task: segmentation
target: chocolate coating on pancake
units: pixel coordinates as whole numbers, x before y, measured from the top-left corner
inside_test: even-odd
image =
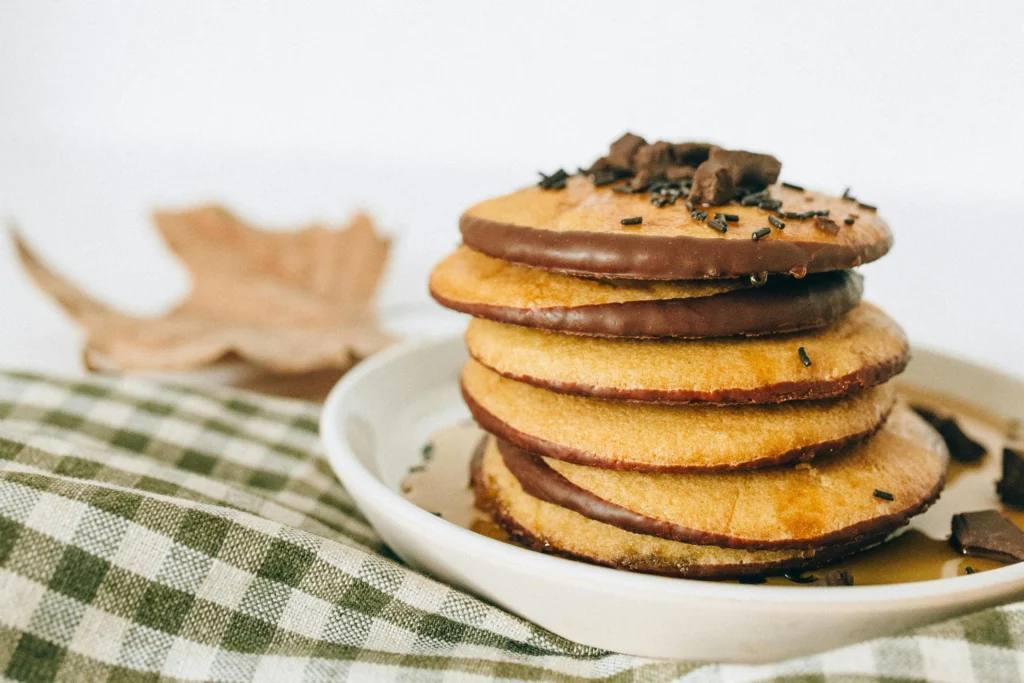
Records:
[[[650,283],[635,281],[586,280],[504,262],[462,247],[435,267],[430,284],[430,293],[441,305],[471,315],[508,324],[582,335],[641,338],[667,337],[698,338],[775,334],[818,328],[833,323],[854,308],[860,300],[863,288],[862,276],[847,270],[798,278],[776,277],[760,288],[722,280],[718,288],[707,282]]]
[[[748,576],[779,574],[789,571],[814,569],[879,543],[884,537],[865,537],[848,544],[831,546],[818,549],[768,551],[749,551],[688,544],[633,533],[589,519],[572,511],[528,496],[505,465],[491,437],[481,443],[471,465],[471,480],[476,496],[476,504],[508,532],[512,541],[535,551],[623,570],[687,578],[727,579]]]
[[[806,460],[865,438],[879,430],[895,403],[895,388],[888,384],[852,396],[824,401],[745,406],[672,406],[604,401],[558,394],[501,377],[472,360],[463,368],[462,395],[475,420],[482,428],[531,452],[577,464],[616,470],[647,472],[683,472],[697,470],[730,470],[760,468],[794,460]]]
[[[572,336],[476,319],[467,327],[466,340],[471,357],[507,378],[556,392],[596,398],[647,402],[739,404],[823,399],[846,395],[881,384],[902,371],[909,360],[909,343],[898,325],[877,308],[864,302],[843,319],[826,328],[784,336],[767,336],[750,339],[642,340]],[[809,368],[802,363],[797,350],[802,347],[813,361]]]
[[[853,225],[845,225],[834,235],[818,228],[812,218],[786,220],[786,230],[773,230],[768,237],[752,241],[750,233],[766,226],[769,212],[753,206],[728,205],[720,210],[740,216],[739,222],[729,225],[727,234],[719,234],[691,215],[682,202],[661,208],[653,207],[644,195],[619,194],[606,187],[597,188],[586,178],[572,177],[564,191],[544,194],[545,190],[531,188],[477,204],[466,211],[459,221],[464,243],[472,249],[503,260],[583,276],[667,280],[739,277],[763,273],[788,273],[800,276],[810,273],[848,269],[881,258],[892,246],[892,236],[887,225],[876,213],[861,210],[855,202],[808,191],[800,192],[776,185],[771,188],[772,198],[783,201],[781,211],[828,210],[832,219],[841,220],[857,215]],[[622,231],[621,218],[642,216],[642,229]]]
[[[902,405],[891,419],[890,426],[869,441],[808,465],[746,473],[699,473],[680,475],[659,475],[613,472],[549,461],[501,440],[498,445],[506,465],[529,495],[631,532],[692,544],[760,550],[813,548],[850,542],[864,535],[888,534],[928,507],[939,496],[944,480],[949,455],[930,427]],[[872,496],[873,482],[883,478],[896,490],[895,501],[879,501]]]

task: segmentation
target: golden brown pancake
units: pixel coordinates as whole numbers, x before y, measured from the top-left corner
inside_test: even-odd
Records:
[[[585,517],[574,511],[529,496],[506,466],[492,437],[474,459],[473,480],[478,506],[491,514],[495,521],[508,531],[513,540],[531,549],[596,564],[633,571],[691,578],[736,578],[741,576],[774,574],[816,568],[879,542],[879,537],[866,537],[845,545],[829,546],[822,549],[752,551],[682,543],[649,535],[637,534]]]
[[[935,430],[903,403],[896,408],[883,429],[866,441],[808,463],[743,472],[695,472],[679,474],[656,474],[619,471],[580,466],[532,454],[502,441],[499,445],[505,463],[527,493],[541,500],[571,509],[587,517],[630,531],[687,543],[760,550],[811,548],[850,542],[863,535],[888,534],[937,499],[945,477],[949,456],[945,445]],[[879,489],[888,492],[884,499],[874,494]]]
[[[529,451],[574,463],[617,469],[656,472],[684,471],[694,469],[750,469],[798,459],[804,460],[859,440],[877,431],[895,403],[895,388],[889,384],[837,399],[737,406],[672,405],[606,401],[556,393],[505,378],[470,359],[462,374],[463,396],[477,422],[488,431]]]
[[[442,305],[461,312],[504,323],[584,335],[639,338],[656,337],[700,338],[778,333],[823,327],[839,319],[859,303],[863,287],[861,276],[846,270],[798,279],[773,275],[763,287],[752,286],[749,279],[694,281],[657,281],[585,279],[509,263],[492,258],[462,246],[436,266],[430,277],[430,293]]]
[[[783,201],[780,212],[829,211],[828,219],[836,232],[822,228],[825,218],[783,219],[785,229],[772,228],[768,235],[755,241],[751,233],[768,226],[767,217],[780,213],[734,203],[706,208],[711,217],[717,212],[739,216],[723,235],[693,217],[682,201],[659,208],[652,205],[647,194],[620,194],[607,187],[596,187],[585,177],[573,176],[563,191],[532,187],[476,204],[464,213],[459,223],[464,243],[472,249],[506,261],[583,276],[653,280],[670,280],[737,277],[763,273],[788,273],[800,277],[808,273],[848,269],[880,258],[891,248],[892,236],[886,223],[876,213],[852,200],[775,185],[770,188],[771,197]],[[624,227],[621,219],[641,216],[642,224]]]
[[[748,339],[683,340],[632,340],[573,336],[474,319],[467,328],[466,339],[471,357],[504,376],[557,392],[591,397],[667,403],[759,403],[836,397],[883,383],[904,369],[909,359],[909,345],[901,328],[878,308],[863,302],[849,315],[828,328],[796,334]],[[797,352],[802,346],[812,364],[806,367]]]

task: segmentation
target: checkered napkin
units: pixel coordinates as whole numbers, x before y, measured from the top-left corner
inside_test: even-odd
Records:
[[[976,682],[1019,681],[1024,671],[1024,604],[992,609],[897,637],[868,642],[812,657],[759,667],[654,661],[611,653],[569,642],[475,598],[406,568],[388,551],[333,476],[317,444],[317,405],[219,389],[198,390],[147,381],[99,377],[71,380],[23,374],[0,374],[0,678],[19,681],[292,681],[480,681],[496,679],[542,681],[837,681],[912,680]]]

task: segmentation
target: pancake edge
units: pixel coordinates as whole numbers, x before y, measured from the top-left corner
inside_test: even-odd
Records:
[[[441,306],[477,317],[513,325],[577,335],[618,338],[673,338],[694,339],[781,334],[822,328],[838,321],[858,305],[863,295],[863,277],[851,271],[837,271],[836,281],[822,284],[800,280],[779,285],[744,289],[701,297],[535,308],[521,308],[455,300],[442,295],[431,283],[430,294]]]
[[[488,486],[482,473],[482,459],[485,436],[471,462],[471,483],[473,487],[476,507],[490,516],[492,520],[508,533],[511,541],[525,549],[566,559],[618,570],[677,578],[712,580],[728,580],[742,577],[779,575],[793,571],[807,571],[825,566],[885,542],[886,537],[867,537],[856,543],[826,548],[809,558],[795,558],[774,563],[753,563],[726,565],[690,565],[673,568],[622,563],[612,563],[582,554],[564,550],[551,545],[521,525],[502,508],[496,494]]]
[[[674,236],[578,231],[557,231],[500,222],[464,213],[460,218],[460,230],[463,241],[470,248],[501,260],[577,276],[605,277],[648,280],[679,280],[740,277],[765,273],[787,273],[797,275],[848,269],[880,259],[892,248],[892,234],[884,222],[879,223],[884,234],[880,241],[865,244],[843,245],[828,242],[699,238],[684,235]]]
[[[906,524],[910,518],[925,511],[939,496],[944,487],[948,464],[936,484],[923,498],[894,513],[879,515],[831,532],[801,539],[763,540],[743,538],[689,528],[675,523],[650,517],[608,501],[573,483],[544,462],[539,455],[525,451],[499,439],[498,446],[506,466],[516,478],[526,493],[540,500],[571,510],[583,516],[633,533],[698,545],[712,545],[717,547],[748,550],[792,550],[815,549],[854,542],[860,537],[886,535]]]
[[[592,453],[546,440],[523,432],[505,422],[483,407],[467,390],[464,383],[460,382],[462,396],[473,418],[482,429],[529,452],[574,464],[613,470],[652,473],[680,473],[700,471],[728,471],[757,469],[797,461],[807,462],[819,455],[832,452],[870,437],[882,428],[895,403],[886,414],[873,428],[821,443],[789,450],[783,453],[759,458],[743,462],[705,466],[697,465],[655,465],[596,456]]]

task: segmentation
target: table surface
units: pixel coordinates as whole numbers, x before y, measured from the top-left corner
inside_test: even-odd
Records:
[[[430,306],[425,283],[431,265],[458,243],[457,219],[462,209],[477,200],[531,182],[525,168],[483,168],[344,160],[327,156],[217,152],[205,156],[170,149],[103,149],[17,150],[0,165],[0,218],[15,224],[45,258],[99,297],[131,311],[154,313],[172,305],[187,289],[187,276],[154,232],[148,214],[153,207],[179,207],[205,201],[221,201],[258,225],[283,228],[318,219],[338,223],[356,208],[368,208],[397,240],[379,302],[386,307]],[[913,341],[1024,377],[1024,297],[1017,277],[1024,248],[1024,236],[1010,202],[975,205],[945,196],[895,194],[873,198],[897,235],[895,248],[883,261],[863,267],[867,295],[904,325]],[[0,367],[80,373],[81,335],[64,315],[26,279],[16,262],[9,238],[0,239]]]

